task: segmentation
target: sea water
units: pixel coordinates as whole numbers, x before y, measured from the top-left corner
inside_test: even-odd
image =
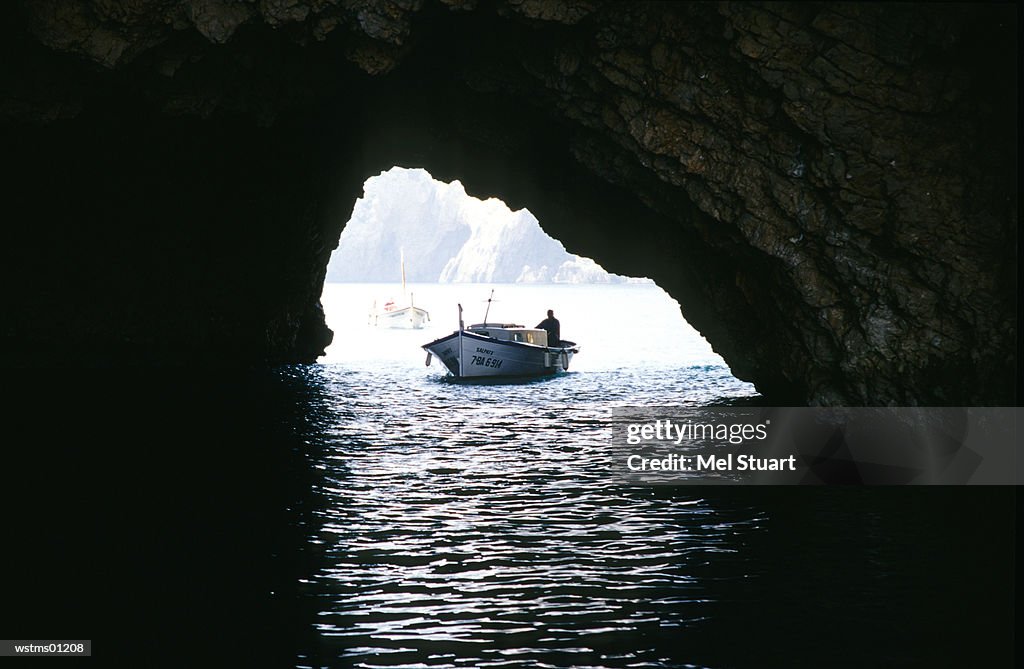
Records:
[[[757,401],[754,387],[733,377],[724,362],[682,318],[676,303],[655,285],[410,285],[416,305],[429,310],[432,322],[423,330],[382,330],[366,324],[371,303],[401,294],[394,285],[327,285],[322,299],[336,340],[321,364],[281,370],[295,382],[318,390],[306,460],[315,475],[302,525],[306,546],[316,557],[298,582],[307,635],[297,645],[296,666],[407,667],[631,667],[892,666],[930,656],[921,647],[940,608],[921,610],[920,601],[943,567],[927,560],[947,539],[941,521],[895,493],[864,494],[859,490],[639,487],[609,477],[610,411],[622,405],[705,405]],[[569,373],[527,383],[473,385],[452,382],[438,362],[427,368],[421,345],[455,330],[461,303],[466,323],[482,322],[493,289],[487,320],[534,326],[552,308],[561,322],[562,336],[581,346]]]
[[[491,286],[412,286],[417,304],[429,310],[433,321],[425,330],[389,331],[366,325],[372,300],[397,296],[396,286],[328,285],[323,298],[337,340],[321,363],[256,370],[232,365],[165,368],[7,370],[1,525],[5,542],[0,557],[7,630],[93,639],[98,653],[123,666],[356,667],[769,667],[1012,666],[1015,490],[990,486],[920,488],[677,486],[632,485],[611,474],[608,417],[615,406],[729,404],[760,401],[683,322],[675,304],[654,286],[496,286],[489,319],[535,325],[552,308],[561,320],[563,336],[581,345],[569,373],[526,383],[468,384],[450,382],[437,362],[426,368],[421,345],[454,330],[460,301],[467,323],[482,321]]]

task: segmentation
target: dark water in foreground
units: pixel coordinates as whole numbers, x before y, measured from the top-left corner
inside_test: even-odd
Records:
[[[401,375],[313,365],[268,373],[72,375],[63,372],[6,379],[15,393],[5,412],[3,634],[4,638],[93,638],[96,656],[139,666],[540,667],[723,667],[1008,666],[1012,647],[1014,490],[1006,488],[641,488],[622,485],[601,473],[602,415],[619,398],[609,380],[561,378],[519,386],[457,386],[425,378],[404,386]],[[695,380],[675,374],[683,399]]]

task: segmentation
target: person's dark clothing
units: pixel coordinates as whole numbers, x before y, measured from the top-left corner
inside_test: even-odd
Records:
[[[548,317],[539,323],[536,327],[547,331],[548,337],[548,346],[558,346],[560,341],[560,322],[555,317]]]

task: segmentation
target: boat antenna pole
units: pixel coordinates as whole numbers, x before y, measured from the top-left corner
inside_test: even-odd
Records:
[[[489,311],[493,297],[494,289],[492,289],[489,297],[487,301],[487,307],[485,312],[484,325],[486,326],[488,322]]]
[[[463,316],[463,309],[461,303],[458,304],[459,320],[459,339],[458,343],[459,353],[459,376],[463,377],[463,341],[462,339],[464,327]]]
[[[402,280],[403,296],[406,291],[406,279],[404,263],[404,249],[400,249],[400,256],[401,272]]]

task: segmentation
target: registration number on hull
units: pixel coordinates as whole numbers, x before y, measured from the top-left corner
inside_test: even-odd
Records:
[[[503,360],[496,358],[473,355],[471,362],[472,365],[498,369],[502,366]]]

